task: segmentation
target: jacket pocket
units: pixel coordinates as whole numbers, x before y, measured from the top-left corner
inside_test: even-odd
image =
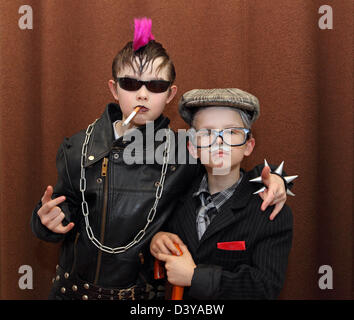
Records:
[[[221,250],[236,251],[242,251],[246,250],[246,248],[245,241],[232,241],[228,242],[218,242],[217,244],[217,248]]]
[[[217,248],[215,256],[216,264],[222,266],[223,268],[231,271],[232,270],[239,265],[247,263],[249,263],[249,252],[246,250],[225,250]]]

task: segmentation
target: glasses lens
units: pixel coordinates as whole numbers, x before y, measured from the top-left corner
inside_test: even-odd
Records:
[[[142,83],[135,79],[129,78],[118,78],[118,82],[120,87],[125,90],[130,91],[135,91],[139,90],[142,85]]]
[[[170,83],[169,81],[159,80],[152,80],[145,83],[148,90],[154,93],[161,93],[166,91],[170,85]]]
[[[212,144],[214,139],[214,135],[211,130],[207,129],[201,129],[197,131],[194,137],[194,145],[198,146],[199,147],[208,147]]]
[[[244,130],[235,128],[231,128],[229,129],[225,129],[223,134],[223,138],[225,143],[231,145],[231,146],[235,145],[239,145],[243,144],[246,140],[246,134]]]

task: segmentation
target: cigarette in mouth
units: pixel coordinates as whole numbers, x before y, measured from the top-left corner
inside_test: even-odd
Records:
[[[137,106],[134,110],[123,123],[122,127],[123,126],[124,126],[128,125],[131,120],[133,119],[138,112],[141,107],[142,106]]]

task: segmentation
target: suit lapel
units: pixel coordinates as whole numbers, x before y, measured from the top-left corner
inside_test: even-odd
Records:
[[[196,215],[197,207],[195,199],[190,196],[185,199],[184,205],[185,213],[180,221],[181,226],[181,229],[185,236],[185,239],[188,239],[188,248],[192,255],[196,253],[199,243],[196,224]]]
[[[251,196],[251,187],[248,176],[249,175],[245,174],[240,184],[236,189],[234,193],[228,201],[222,206],[220,210],[206,230],[201,239],[199,245],[216,233],[221,231],[241,218],[245,212],[239,209],[244,208],[247,204]]]
[[[199,245],[200,245],[214,234],[225,228],[229,225],[235,222],[236,218],[234,213],[231,207],[227,206],[226,208],[217,214],[208,227],[202,237],[199,243]]]

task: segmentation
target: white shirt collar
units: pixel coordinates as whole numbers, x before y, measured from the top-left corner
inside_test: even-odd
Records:
[[[116,129],[116,124],[122,120],[116,120],[113,124],[113,130],[115,138],[116,141],[119,137],[120,137]]]

